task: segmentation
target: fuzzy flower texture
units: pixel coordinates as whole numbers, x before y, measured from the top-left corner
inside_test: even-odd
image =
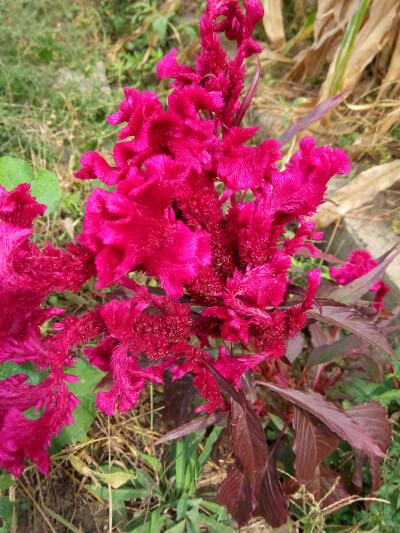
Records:
[[[227,407],[210,369],[209,364],[239,388],[241,375],[269,358],[284,357],[287,341],[303,328],[320,282],[320,270],[311,270],[302,299],[288,297],[294,292],[289,273],[292,256],[306,245],[314,254],[316,248],[307,240],[321,238],[322,234],[313,232],[314,222],[307,220],[324,200],[328,180],[335,174],[349,173],[350,164],[343,150],[319,147],[311,137],[302,138],[299,150],[280,172],[276,163],[281,157],[279,141],[267,140],[255,147],[249,143],[258,128],[240,128],[240,120],[250,102],[243,94],[245,68],[242,61],[261,50],[250,35],[263,13],[260,0],[245,0],[243,12],[237,0],[209,0],[200,24],[201,51],[194,68],[179,63],[174,49],[157,64],[158,78],[173,78],[167,110],[153,92],[127,88],[118,112],[107,117],[112,125],[123,125],[113,152],[113,165],[96,152],[87,152],[81,159],[82,168],[75,174],[79,180],[99,179],[113,190],[94,189],[87,202],[82,234],[63,251],[48,244],[40,249],[31,239],[33,221],[46,210],[29,195],[29,185],[22,184],[9,193],[0,187],[0,362],[29,363],[44,372],[39,384],[32,383],[26,373],[15,374],[0,382],[0,465],[20,476],[25,457],[35,461],[41,473],[49,473],[48,444],[64,424],[70,424],[78,400],[69,390],[66,382],[78,379],[67,371],[73,367],[77,347],[90,343],[84,350],[90,362],[106,374],[97,395],[97,406],[111,416],[116,408],[125,412],[135,404],[147,381],[161,383],[165,371],[176,381],[189,372],[204,402],[198,410],[210,412]],[[91,278],[97,279],[97,288],[113,287],[107,302],[77,316],[64,316],[55,321],[52,334],[42,335],[40,326],[65,310],[45,307],[43,302],[53,291],[78,290]],[[229,58],[218,40],[221,32],[238,45],[235,57]],[[157,278],[157,288],[140,285],[135,281],[139,272]],[[283,238],[287,224],[298,228],[292,238]],[[222,346],[217,357],[213,356],[216,338]]]

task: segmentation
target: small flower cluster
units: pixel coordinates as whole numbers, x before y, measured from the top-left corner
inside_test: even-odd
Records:
[[[352,251],[349,255],[347,261],[339,268],[330,267],[329,274],[339,285],[346,285],[369,272],[373,269],[378,266],[378,262],[372,259],[370,253],[366,250],[357,249]],[[374,299],[374,306],[377,311],[383,310],[383,298],[390,290],[388,286],[380,279],[370,287],[369,291],[376,292]]]
[[[247,144],[258,128],[240,128],[240,121],[250,101],[242,96],[245,69],[242,61],[261,49],[250,35],[263,12],[259,0],[245,0],[243,12],[237,0],[209,0],[200,24],[201,50],[194,69],[178,63],[176,50],[172,50],[157,66],[158,77],[173,78],[167,111],[154,92],[126,89],[119,111],[109,117],[111,125],[125,124],[113,151],[114,165],[95,152],[85,153],[76,177],[83,180],[97,178],[114,190],[94,189],[87,202],[82,234],[63,252],[48,243],[42,251],[30,240],[32,223],[46,209],[29,196],[29,185],[20,185],[13,192],[0,191],[0,361],[30,362],[49,373],[39,385],[30,384],[23,373],[0,382],[0,464],[18,475],[22,473],[24,456],[35,460],[41,472],[48,474],[49,458],[45,448],[63,425],[70,423],[77,400],[68,390],[66,382],[75,379],[63,370],[74,365],[73,349],[95,338],[97,345],[84,349],[89,361],[107,374],[97,398],[98,407],[111,416],[116,408],[125,412],[135,404],[147,381],[161,383],[167,371],[175,381],[190,372],[204,404],[198,410],[209,412],[226,408],[224,399],[208,365],[212,366],[239,388],[241,375],[268,358],[284,357],[287,341],[302,329],[319,285],[320,270],[312,270],[308,276],[308,287],[300,293],[290,283],[291,257],[304,246],[316,251],[308,239],[320,239],[322,234],[313,232],[314,223],[307,219],[323,201],[328,180],[335,174],[348,173],[350,166],[343,150],[315,146],[315,141],[308,137],[301,140],[299,150],[280,172],[276,163],[281,157],[278,140],[268,140],[257,146]],[[91,278],[97,278],[97,289],[119,284],[114,299],[78,317],[66,316],[53,326],[56,333],[43,337],[39,329],[46,320],[63,313],[63,309],[43,308],[43,302],[52,291],[76,290]],[[222,32],[238,45],[235,57],[230,59],[222,47],[218,35]],[[154,289],[134,282],[135,271],[157,278],[161,287]],[[223,342],[216,361],[209,349],[213,338]],[[23,412],[32,407],[41,414],[37,419],[27,418]],[[298,227],[292,239],[284,236],[287,224]],[[239,346],[233,355],[232,342]]]

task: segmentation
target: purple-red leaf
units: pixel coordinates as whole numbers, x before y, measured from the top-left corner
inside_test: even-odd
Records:
[[[185,421],[191,409],[191,404],[195,394],[195,389],[193,383],[193,379],[190,374],[186,374],[180,379],[172,382],[170,372],[164,372],[164,389],[163,393],[164,409],[162,420],[171,426],[168,428],[181,426]]]
[[[234,126],[239,126],[241,121],[247,110],[250,104],[253,97],[260,77],[261,71],[261,64],[259,59],[257,58],[258,62],[257,69],[248,91],[244,98],[235,118]]]
[[[268,464],[261,482],[260,489],[258,496],[258,500],[257,515],[263,516],[270,525],[275,528],[285,524],[289,515],[288,510],[289,502],[287,497],[283,490],[282,486],[279,479],[279,475],[276,466],[276,453],[272,453],[269,459]]]
[[[400,241],[393,246],[386,252],[383,255],[376,259],[376,260],[380,265],[400,244]]]
[[[286,343],[286,356],[290,363],[293,363],[301,353],[303,348],[303,338],[300,332],[295,337],[288,339]]]
[[[345,303],[349,304],[357,302],[382,276],[385,272],[390,263],[391,263],[400,252],[397,252],[383,261],[370,271],[362,276],[347,284],[338,288],[330,294],[330,298],[343,301]]]
[[[252,512],[255,506],[255,502],[252,495],[252,489],[250,480],[242,465],[238,464],[233,466],[228,473],[227,477],[219,486],[218,490],[217,503],[226,507],[228,511],[237,522],[240,527],[244,525],[250,520]]]
[[[373,454],[383,458],[387,456],[374,441],[372,437],[363,426],[358,423],[345,411],[341,409],[332,403],[325,401],[322,396],[312,391],[304,392],[297,390],[282,387],[278,385],[267,382],[258,382],[277,393],[282,397],[295,405],[304,409],[326,424],[330,430],[349,442],[354,448],[365,451],[368,454]]]
[[[305,312],[309,317],[330,325],[334,325],[349,331],[362,339],[372,346],[385,352],[391,356],[396,356],[383,332],[369,319],[354,309],[333,301],[334,300],[318,300],[318,304],[322,307],[320,309],[316,306],[312,309]]]
[[[290,140],[302,130],[308,127],[312,123],[318,120],[324,116],[349,94],[350,90],[346,90],[339,93],[331,97],[330,97],[316,105],[312,111],[304,117],[302,117],[297,120],[282,135],[279,140],[282,146]]]
[[[211,414],[197,417],[192,420],[169,432],[153,443],[156,445],[181,437],[188,435],[201,429],[203,429],[212,425],[225,425],[227,417],[227,413],[213,413]]]
[[[316,500],[319,501],[323,498],[322,508],[326,508],[326,507],[349,497],[350,495],[347,490],[345,483],[341,475],[328,468],[325,463],[321,463],[316,469],[314,474],[314,478],[311,484],[308,488],[309,492],[313,493]]]
[[[243,466],[249,477],[253,491],[255,486],[257,473],[264,471],[267,464],[268,454],[267,442],[263,428],[259,419],[249,405],[244,408],[234,401],[231,408],[232,437],[233,441],[233,449],[237,457]]]
[[[308,357],[305,368],[308,369],[315,365],[328,363],[342,359],[365,344],[363,340],[352,334],[337,341],[331,344],[327,344],[319,346],[312,351]]]
[[[311,343],[315,349],[320,346],[325,346],[334,341],[326,329],[323,329],[317,322],[312,324],[308,327],[311,339]]]
[[[241,377],[241,387],[247,401],[252,405],[257,401],[257,397],[254,378],[250,371],[246,371]]]
[[[373,401],[357,405],[346,410],[346,413],[369,433],[376,444],[378,445],[382,452],[386,453],[390,445],[392,432],[390,423],[387,417],[387,413],[385,407],[377,401]],[[381,486],[380,465],[381,459],[372,454],[368,453],[368,457],[371,463],[372,483],[371,491],[373,495]]]
[[[325,252],[315,247],[316,252],[315,254],[315,258],[324,260],[325,261],[329,263],[332,263],[339,264],[346,262],[342,260],[331,254]],[[309,249],[305,247],[302,247],[297,251],[295,255],[299,255],[303,257],[308,257],[306,258],[314,257]]]
[[[303,484],[308,488],[312,482],[316,468],[323,461],[335,450],[340,440],[338,436],[329,429],[326,425],[313,415],[295,406],[294,405],[292,423],[296,433],[293,445],[293,450],[296,455],[295,463],[294,464],[298,481]]]

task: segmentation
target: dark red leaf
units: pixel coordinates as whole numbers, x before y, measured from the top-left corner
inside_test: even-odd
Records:
[[[357,405],[346,410],[346,413],[359,424],[366,429],[382,452],[386,453],[390,445],[392,432],[391,424],[387,418],[387,411],[383,405],[376,401],[373,401]],[[380,465],[381,459],[372,454],[368,453],[368,457],[371,463],[372,483],[371,491],[373,495],[381,486]]]
[[[312,123],[318,120],[324,116],[338,104],[342,100],[351,92],[347,90],[339,93],[334,96],[330,97],[316,105],[312,111],[307,115],[296,120],[293,125],[288,128],[279,139],[282,146],[290,140],[302,130],[308,127]]]
[[[354,467],[353,471],[352,482],[355,488],[357,494],[361,494],[363,486],[363,475],[362,468],[364,463],[367,456],[365,453],[354,449]]]
[[[312,482],[315,470],[319,464],[327,458],[336,448],[340,440],[338,436],[328,429],[329,428],[316,417],[304,410],[294,406],[292,423],[296,433],[293,445],[293,450],[296,455],[295,463],[294,464],[298,481],[303,484],[308,488]]]
[[[346,411],[341,409],[332,403],[325,401],[322,396],[312,391],[308,391],[304,392],[297,390],[282,387],[278,385],[267,382],[257,382],[274,391],[287,400],[295,405],[300,407],[312,414],[327,425],[330,430],[349,442],[354,448],[382,457],[386,457],[385,453],[381,451],[380,447],[375,443],[372,437],[363,426],[357,423]]]
[[[241,387],[246,399],[250,405],[253,405],[257,399],[257,397],[254,378],[250,371],[246,371],[241,377]]]
[[[290,363],[293,363],[301,353],[303,348],[303,338],[300,332],[295,337],[291,338],[288,339],[286,343],[286,356]]]
[[[237,457],[243,466],[250,479],[251,485],[254,489],[256,481],[256,476],[258,472],[263,472],[267,464],[268,454],[267,442],[263,428],[259,419],[249,405],[244,408],[233,400],[231,410],[232,435],[233,445],[233,449]]]
[[[387,258],[381,263],[373,269],[364,275],[345,285],[338,288],[330,294],[330,298],[343,301],[345,303],[349,304],[357,302],[383,275],[389,265],[400,252],[398,252]]]
[[[287,522],[289,514],[288,510],[289,502],[280,482],[278,472],[276,466],[276,454],[274,451],[269,458],[268,464],[261,482],[260,490],[258,496],[258,505],[256,515],[263,516],[268,523],[274,528],[279,527]]]
[[[186,374],[180,379],[172,382],[170,373],[165,371],[163,375],[164,381],[164,388],[163,392],[164,410],[162,420],[163,422],[168,424],[169,428],[181,426],[185,421],[191,409],[191,404],[195,395],[195,389],[193,383],[193,379],[190,374]]]
[[[321,507],[322,509],[339,501],[349,497],[350,495],[346,489],[346,485],[341,475],[327,467],[325,463],[321,463],[317,468],[314,474],[314,478],[308,490],[313,493],[316,500],[319,501],[323,500]]]
[[[353,333],[374,347],[383,351],[390,355],[395,357],[395,354],[384,334],[373,322],[355,309],[333,301],[334,300],[318,300],[321,310],[316,306],[311,310],[306,311],[306,314],[312,318],[327,324],[337,326]]]
[[[255,506],[255,502],[252,495],[252,489],[250,480],[242,465],[238,464],[232,467],[228,473],[227,477],[220,485],[218,489],[217,503],[226,507],[228,511],[237,522],[240,527],[244,525],[250,520],[252,512]]]
[[[323,251],[318,248],[315,247],[316,253],[315,257],[318,259],[321,259],[329,263],[331,263],[340,264],[346,262],[331,254],[323,252]],[[308,248],[304,247],[297,251],[295,255],[299,255],[303,257],[308,257],[306,258],[313,257],[313,256]]]
[[[349,355],[353,351],[358,349],[365,344],[363,340],[352,334],[337,341],[331,344],[326,344],[318,347],[311,352],[308,357],[305,368],[308,369],[315,365],[328,363],[342,359]]]
[[[214,425],[225,425],[227,418],[227,413],[213,413],[208,415],[200,416],[196,418],[167,433],[161,438],[154,442],[154,446],[177,438],[185,436],[204,428]]]
[[[101,380],[94,389],[94,391],[101,390],[110,390],[113,385],[114,381],[113,373],[111,372],[107,372],[107,373]]]
[[[234,126],[239,126],[241,121],[249,106],[253,97],[260,77],[261,71],[261,64],[259,58],[256,72],[248,90],[248,91],[244,98],[237,114],[234,122]]]
[[[325,346],[333,342],[332,338],[327,330],[322,328],[318,323],[313,323],[308,327],[310,334],[311,338],[311,342],[314,348],[321,346]]]
[[[400,247],[400,242],[398,242],[391,248],[381,256],[380,257],[375,260],[380,264],[395,250],[399,245]]]

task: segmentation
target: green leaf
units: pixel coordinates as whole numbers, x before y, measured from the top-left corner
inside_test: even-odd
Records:
[[[133,528],[128,530],[127,533],[151,533],[150,522],[148,519],[148,516],[144,517],[139,520],[135,521]]]
[[[134,477],[133,475],[123,471],[119,471],[110,473],[104,473],[93,471],[93,473],[98,479],[104,483],[111,485],[112,489],[117,489],[129,481],[133,481]]]
[[[139,451],[138,452],[139,456],[141,457],[143,461],[149,465],[153,470],[158,472],[159,475],[161,475],[163,471],[163,468],[161,463],[158,458],[144,453]]]
[[[124,488],[112,489],[112,498],[113,502],[119,501],[123,501],[133,499],[144,499],[149,496],[149,492],[145,489]],[[109,497],[109,491],[108,487],[103,486],[99,487],[95,487],[94,485],[85,485],[85,488],[90,492],[98,496],[103,499],[108,501]]]
[[[189,497],[187,493],[184,493],[181,497],[178,503],[177,508],[177,520],[179,520],[183,518],[186,514],[188,507],[188,503]]]
[[[22,183],[27,183],[31,184],[31,188],[30,192],[32,196],[36,198],[37,202],[47,205],[46,215],[50,214],[54,211],[56,203],[61,199],[61,192],[58,180],[54,173],[42,168],[38,168],[36,178],[32,169],[27,162],[20,159],[5,156],[0,158],[0,185],[4,187],[7,191],[11,191],[18,185]]]
[[[94,389],[100,381],[104,374],[84,360],[80,358],[75,364],[75,368],[68,369],[68,373],[79,376],[79,381],[75,383],[68,383],[69,390],[78,398],[80,402],[73,414],[74,424],[63,427],[57,437],[54,441],[59,445],[70,444],[75,444],[82,441],[86,436],[96,414]]]
[[[173,526],[172,527],[165,530],[165,533],[183,533],[185,529],[186,521],[186,519],[185,519]]]
[[[52,510],[48,508],[46,508],[46,513],[53,517],[55,519],[74,533],[80,533],[80,531],[76,528],[69,522],[61,516]]]
[[[0,490],[2,490],[3,491],[8,489],[14,484],[14,480],[11,478],[11,474],[10,473],[6,473],[4,474],[0,474]]]
[[[223,428],[220,426],[215,426],[208,437],[205,444],[203,449],[198,458],[197,464],[200,469],[203,468],[209,459],[213,444],[215,443],[219,436]]]
[[[54,173],[42,168],[38,168],[36,179],[31,182],[31,195],[35,197],[38,202],[46,205],[47,209],[44,215],[48,215],[54,212],[56,204],[61,200],[61,191],[58,179]]]
[[[201,505],[203,507],[215,515],[217,515],[218,518],[222,520],[228,520],[229,516],[225,507],[223,506],[218,505],[217,503],[206,500],[203,499]],[[216,498],[216,496],[213,497]]]
[[[34,179],[34,175],[33,171],[27,162],[13,157],[5,156],[0,158],[0,185],[8,191],[13,190],[18,185],[22,183],[31,183]]]
[[[235,530],[221,522],[219,522],[213,518],[206,515],[202,513],[199,513],[199,521],[202,525],[206,526],[207,530],[213,533],[233,533]]]
[[[165,522],[168,517],[167,515],[161,516],[161,514],[164,508],[163,506],[157,506],[151,513],[150,525],[150,529],[151,533],[158,533],[161,531],[163,523],[165,523]]]
[[[188,533],[200,533],[200,529],[199,514],[198,509],[191,509],[186,515],[187,525],[186,523],[186,528]]]
[[[13,504],[8,497],[4,496],[0,498],[0,516],[2,520],[2,527],[0,527],[0,533],[8,533],[11,525],[13,512]]]
[[[113,524],[117,525],[118,524],[124,524],[127,522],[128,518],[125,502],[122,500],[116,500],[114,497],[114,490],[111,491],[112,503],[112,514]]]
[[[35,369],[32,363],[28,361],[22,364],[10,361],[4,361],[0,366],[0,380],[3,380],[11,376],[22,374],[26,374],[29,378],[23,383],[28,383],[36,385],[41,381],[41,377],[39,371]]]
[[[49,63],[53,58],[53,52],[51,49],[45,48],[46,49],[42,49],[38,54],[38,55],[40,58],[41,59],[47,63]]]
[[[168,18],[164,16],[159,17],[153,21],[152,26],[153,31],[157,34],[160,40],[162,41],[165,39],[168,22]]]

